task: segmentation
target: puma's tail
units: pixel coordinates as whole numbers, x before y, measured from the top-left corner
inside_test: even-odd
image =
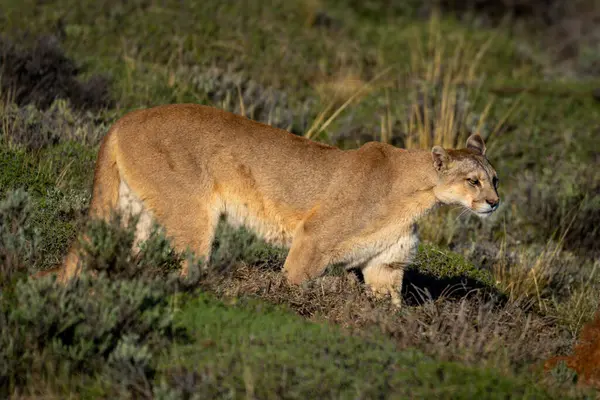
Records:
[[[109,218],[112,209],[117,205],[120,179],[117,163],[117,143],[114,126],[103,139],[98,154],[95,170],[91,202],[89,210],[89,216],[93,218]],[[79,274],[80,270],[79,260],[80,246],[78,240],[74,240],[67,255],[60,266],[47,270],[38,272],[34,277],[39,277],[54,273],[58,273],[58,280],[64,282]]]

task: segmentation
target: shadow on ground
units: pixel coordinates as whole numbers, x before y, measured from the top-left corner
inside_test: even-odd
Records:
[[[410,306],[415,306],[420,305],[428,301],[434,301],[439,299],[459,301],[476,296],[482,299],[501,305],[505,304],[508,299],[506,295],[485,283],[471,277],[464,275],[449,277],[438,277],[429,273],[422,272],[415,268],[408,268],[405,272],[402,287],[403,304]],[[360,283],[364,284],[364,279],[360,270],[352,270],[352,273],[356,276]]]
[[[447,300],[458,300],[475,296],[491,301],[495,303],[503,304],[508,300],[505,294],[501,293],[496,289],[478,280],[468,276],[437,277],[428,273],[424,273],[416,269],[408,268],[405,273],[402,290],[403,299],[405,304],[410,305],[418,305],[430,300],[436,300],[440,298]]]

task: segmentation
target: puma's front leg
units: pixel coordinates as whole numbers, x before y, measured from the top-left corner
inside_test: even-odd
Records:
[[[401,306],[401,291],[405,267],[411,263],[416,252],[418,241],[416,234],[409,234],[402,237],[393,245],[366,263],[362,270],[365,282],[376,296],[385,296],[390,295],[393,304],[399,307]]]
[[[372,264],[370,263],[362,270],[365,282],[376,297],[383,297],[390,296],[393,304],[399,308],[401,305],[401,291],[404,272],[404,268],[400,265],[395,268],[393,265],[383,264]]]
[[[294,284],[300,284],[305,281],[316,278],[323,274],[328,264],[327,258],[325,254],[321,249],[319,242],[313,237],[303,234],[299,234],[294,239],[283,268],[289,283]]]

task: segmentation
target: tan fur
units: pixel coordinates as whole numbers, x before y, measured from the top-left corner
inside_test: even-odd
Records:
[[[215,230],[219,217],[225,214],[231,224],[248,226],[266,240],[291,247],[284,268],[288,280],[295,284],[317,277],[331,264],[338,263],[362,269],[366,282],[375,293],[390,295],[398,305],[404,266],[411,262],[418,242],[414,225],[417,219],[438,204],[461,204],[482,216],[494,209],[487,202],[497,203],[498,195],[492,182],[495,172],[485,157],[485,145],[477,134],[468,139],[468,149],[458,150],[409,151],[373,141],[356,150],[342,151],[218,109],[196,105],[167,105],[130,113],[115,123],[101,145],[96,168],[91,209],[92,216],[106,218],[114,207],[129,214],[142,213],[137,232],[137,242],[147,237],[153,218],[162,225],[178,250],[192,249],[198,256],[209,258]],[[60,277],[64,281],[78,273],[77,248],[73,247],[65,261]],[[467,178],[478,179],[479,187],[467,182]]]

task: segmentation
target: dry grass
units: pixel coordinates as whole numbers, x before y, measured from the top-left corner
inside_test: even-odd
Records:
[[[376,83],[392,70],[392,68],[386,68],[377,74],[368,82],[358,81],[354,78],[350,87],[344,88],[344,83],[348,83],[348,80],[332,81],[321,88],[327,88],[324,93],[333,90],[333,96],[328,100],[328,104],[317,116],[310,127],[306,132],[304,136],[310,139],[315,139],[321,134],[325,132],[328,127],[334,122],[347,107],[354,103],[355,104],[364,96],[371,91]],[[342,104],[339,104],[342,99],[344,100]]]
[[[319,80],[315,85],[315,90],[324,103],[333,103],[335,107],[339,107],[347,101],[352,98],[357,101],[364,96],[368,94],[368,90],[365,90],[366,82],[357,73],[350,70],[346,72],[340,72],[333,76]],[[360,95],[355,95],[356,93],[360,93]]]
[[[405,136],[405,147],[428,149],[435,145],[451,148],[462,146],[471,133],[479,133],[487,140],[501,129],[503,125],[518,105],[518,100],[506,114],[492,125],[492,121],[488,120],[489,113],[495,101],[482,95],[483,77],[479,70],[480,64],[493,42],[494,36],[478,48],[468,38],[465,32],[449,36],[442,31],[439,14],[434,12],[429,23],[429,29],[424,40],[416,29],[410,50],[410,71],[406,80],[412,92],[412,100],[407,117],[401,119]]]
[[[557,260],[560,254],[564,238],[564,234],[557,242],[553,241],[549,241],[541,251],[533,256],[530,248],[524,247],[520,248],[516,255],[516,263],[514,254],[510,257],[506,257],[506,242],[503,241],[492,268],[495,280],[502,290],[509,295],[510,299],[518,302],[536,299],[538,307],[547,311],[542,295],[551,284],[557,272],[553,265]]]
[[[109,128],[106,120],[111,120],[112,116],[108,113],[76,112],[69,101],[57,98],[46,110],[41,110],[31,104],[24,106],[8,103],[3,103],[0,98],[0,141],[9,146],[23,146],[29,149],[38,149],[51,146],[62,142],[73,141],[92,146],[96,145]]]
[[[568,231],[568,222],[544,243],[524,241],[515,228],[512,214],[506,210],[500,211],[501,215],[494,219],[483,222],[471,217],[461,218],[458,210],[446,210],[439,213],[430,215],[420,223],[422,236],[426,239],[444,246],[448,246],[482,269],[489,271],[492,275],[495,286],[508,297],[509,302],[525,308],[531,308],[544,315],[552,316],[575,337],[600,304],[597,273],[600,263],[586,255],[580,255],[566,248],[564,241]]]
[[[11,132],[15,131],[15,126],[17,122],[13,119],[9,118],[8,112],[12,105],[12,95],[8,93],[4,93],[0,90],[0,127],[2,134],[0,138],[1,143],[5,145],[10,145],[10,140]]]
[[[560,322],[569,330],[574,338],[580,332],[583,326],[600,306],[600,298],[598,295],[598,290],[597,277],[600,266],[600,260],[596,260],[588,275],[582,276],[580,280],[574,288],[569,291],[565,299],[553,299],[550,307],[556,315],[560,318]]]
[[[258,268],[243,264],[233,269],[209,274],[200,281],[203,289],[231,299],[247,296],[256,296],[274,304],[284,305],[300,315],[315,321],[334,323],[356,334],[367,336],[374,332],[382,332],[394,339],[399,348],[417,348],[430,355],[445,360],[456,360],[473,365],[490,366],[509,371],[540,363],[551,355],[566,351],[571,345],[570,336],[550,318],[528,311],[512,302],[502,304],[485,301],[482,296],[472,296],[455,299],[444,297],[432,299],[424,295],[416,306],[405,307],[399,311],[389,302],[373,298],[353,274],[338,276],[326,276],[301,287],[288,285],[276,266]],[[411,283],[405,282],[405,291]]]

